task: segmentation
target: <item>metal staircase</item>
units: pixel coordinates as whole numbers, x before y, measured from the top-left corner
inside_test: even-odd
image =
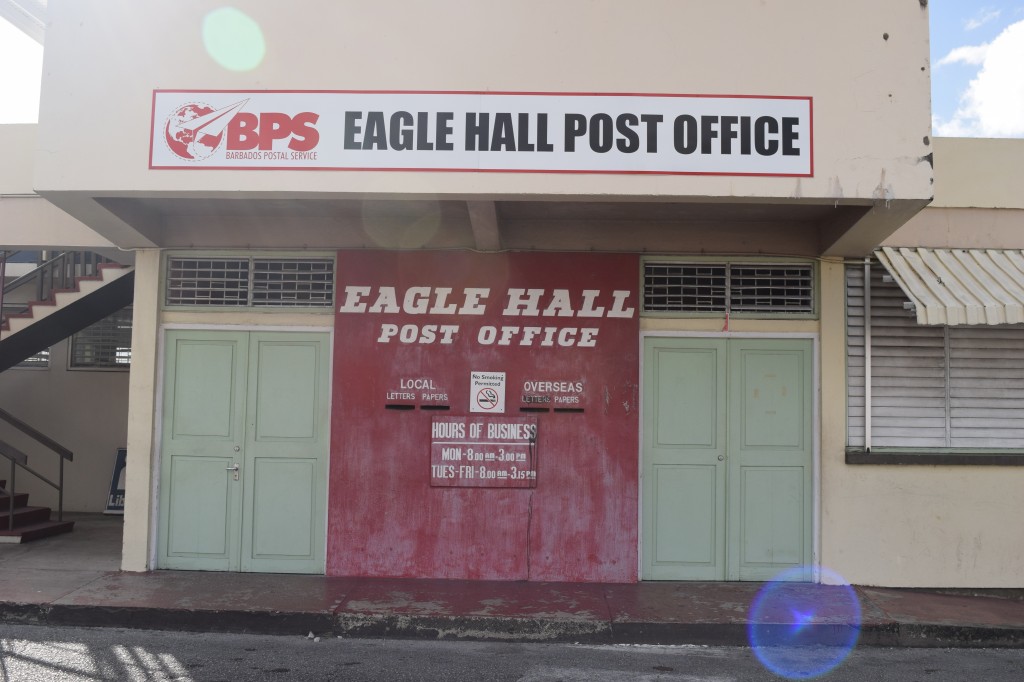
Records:
[[[133,298],[134,268],[109,261],[93,253],[68,251],[47,259],[33,270],[4,285],[0,299],[2,318],[0,325],[0,372],[7,369],[130,304]],[[4,279],[7,262],[13,252],[0,252],[0,280]]]
[[[63,498],[64,462],[74,459],[71,451],[5,411],[0,409],[0,419],[59,456],[59,471],[58,482],[54,482],[28,465],[28,457],[24,452],[4,441],[0,441],[0,463],[6,460],[9,466],[8,472],[10,488],[7,481],[0,481],[0,543],[21,543],[71,531],[75,522],[63,521]],[[28,494],[17,494],[15,483],[18,471],[25,471],[58,491],[58,505],[57,520],[51,520],[51,508],[28,506]]]
[[[44,253],[37,266],[7,283],[7,263],[18,259],[15,251],[0,251],[0,319],[0,372],[8,369],[131,304],[133,298],[134,268],[113,262],[94,253],[69,251],[50,256]],[[0,440],[0,475],[6,475],[8,480],[0,481],[0,543],[18,543],[71,531],[74,523],[63,519],[64,463],[73,459],[72,451],[5,411],[0,409],[0,419],[58,457],[59,473],[57,482],[51,480],[30,466],[28,455],[6,441]],[[18,493],[15,485],[18,473],[29,473],[58,492],[57,519],[51,520],[51,508],[28,506],[28,494]]]

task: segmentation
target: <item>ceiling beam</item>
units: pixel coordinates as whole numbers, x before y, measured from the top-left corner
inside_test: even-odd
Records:
[[[496,210],[495,201],[466,201],[473,234],[477,249],[483,251],[497,251],[501,249],[501,239]]]

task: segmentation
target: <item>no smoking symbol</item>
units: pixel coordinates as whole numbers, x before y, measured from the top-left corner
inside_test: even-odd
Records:
[[[476,399],[478,406],[483,409],[490,410],[495,408],[498,403],[498,392],[492,388],[483,388],[477,394]]]

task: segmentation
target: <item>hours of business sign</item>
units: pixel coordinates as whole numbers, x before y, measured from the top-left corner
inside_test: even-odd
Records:
[[[533,417],[470,417],[438,416],[433,419],[431,426],[430,485],[436,487],[534,488],[537,482],[537,420]]]

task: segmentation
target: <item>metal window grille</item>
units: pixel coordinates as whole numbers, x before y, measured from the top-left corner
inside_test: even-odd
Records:
[[[334,265],[332,259],[301,260],[289,259],[256,259],[253,263],[252,306],[299,307],[315,307],[332,306],[333,300],[334,280],[333,275]]]
[[[649,263],[645,265],[644,300],[644,311],[683,312],[724,312],[727,292],[726,265],[720,264]]]
[[[731,264],[730,269],[730,308],[732,312],[785,313],[813,313],[813,269],[811,265],[790,264],[782,265],[759,265]]]
[[[649,312],[787,314],[814,312],[814,287],[813,266],[808,264],[684,263],[646,263],[644,274],[644,311]]]
[[[334,288],[334,261],[330,258],[302,259],[276,258],[169,258],[168,263],[165,301],[167,305],[263,307],[332,307]]]
[[[49,349],[44,349],[36,354],[27,358],[14,366],[22,368],[32,367],[45,368],[49,366],[50,353]]]
[[[231,306],[246,305],[248,299],[250,259],[200,258],[170,258],[168,262],[166,300],[167,305],[210,305]]]
[[[73,335],[71,343],[70,364],[71,368],[129,368],[131,359],[132,309],[130,305]]]

